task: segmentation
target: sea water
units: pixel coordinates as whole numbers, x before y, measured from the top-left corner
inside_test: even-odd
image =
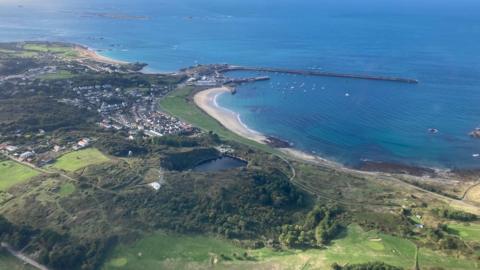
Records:
[[[480,160],[471,155],[480,152],[480,141],[469,137],[468,133],[480,125],[480,15],[480,2],[472,0],[445,1],[341,0],[284,0],[274,1],[242,0],[161,0],[117,1],[70,0],[22,1],[0,0],[0,41],[43,40],[77,42],[99,50],[105,55],[129,61],[148,62],[151,70],[170,71],[200,63],[222,63],[403,77],[418,79],[421,83],[413,84],[333,78],[270,74],[271,80],[240,86],[236,95],[224,94],[218,100],[220,105],[240,113],[242,121],[255,130],[290,141],[298,149],[330,158],[348,165],[356,165],[362,160],[384,161],[447,168],[480,168]],[[231,76],[253,76],[257,73],[235,73]],[[428,131],[434,127],[440,131],[434,135]]]

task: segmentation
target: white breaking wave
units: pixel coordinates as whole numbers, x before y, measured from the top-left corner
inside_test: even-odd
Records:
[[[224,92],[220,92],[222,93],[218,93],[214,96],[213,101],[214,106],[218,108],[234,115],[235,115],[237,120],[245,129],[254,134],[260,135],[264,135],[263,134],[257,131],[252,129],[241,120],[241,115],[238,113],[226,108],[219,105],[217,101],[217,98],[221,95],[226,93]]]

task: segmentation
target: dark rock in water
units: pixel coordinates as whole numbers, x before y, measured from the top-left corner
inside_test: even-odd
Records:
[[[390,173],[401,174],[405,174],[417,176],[429,176],[433,177],[436,176],[436,171],[430,168],[420,167],[402,164],[383,162],[367,161],[363,161],[357,168],[364,171],[373,171]]]
[[[287,148],[291,147],[291,144],[287,141],[276,138],[272,136],[268,136],[266,142],[268,145],[277,148]]]
[[[480,139],[480,128],[476,128],[475,130],[469,133],[469,134],[471,137]]]
[[[430,128],[428,131],[430,132],[428,133],[434,134],[438,133],[438,129],[434,128]]]

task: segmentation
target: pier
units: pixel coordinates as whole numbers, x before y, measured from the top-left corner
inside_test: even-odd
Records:
[[[235,83],[237,84],[242,83],[246,83],[253,82],[270,80],[270,77],[266,76],[259,76],[261,77],[245,78],[231,78],[226,80],[225,83],[226,84],[231,83]]]
[[[357,74],[353,74],[330,72],[323,71],[303,70],[297,70],[278,68],[258,67],[254,67],[234,66],[230,65],[226,67],[220,72],[237,71],[256,71],[260,72],[281,73],[298,75],[311,76],[333,77],[355,79],[382,81],[396,82],[401,83],[418,84],[420,82],[415,79],[397,77]]]

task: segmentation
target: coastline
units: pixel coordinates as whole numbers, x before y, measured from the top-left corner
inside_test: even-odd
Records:
[[[240,114],[223,107],[219,106],[216,100],[221,94],[230,93],[231,89],[227,86],[221,86],[202,90],[196,93],[193,98],[195,105],[211,117],[216,120],[224,127],[230,131],[242,137],[264,145],[269,145],[278,150],[288,157],[298,161],[305,162],[328,167],[346,172],[359,173],[370,175],[389,174],[402,174],[417,177],[434,177],[452,172],[452,169],[429,167],[425,167],[385,162],[380,161],[368,162],[358,167],[349,167],[341,163],[313,154],[294,148],[282,146],[287,142],[280,139],[268,136],[250,128],[241,121]],[[84,45],[78,44],[74,47],[80,54],[84,58],[103,63],[113,65],[123,65],[130,63],[101,55],[93,49]],[[162,73],[155,70],[148,72],[142,69],[141,73],[158,74]],[[280,142],[280,146],[276,145],[274,141]],[[465,171],[460,169],[460,172]]]
[[[218,121],[224,127],[238,135],[243,137],[257,142],[261,144],[267,144],[268,138],[262,134],[253,130],[249,129],[240,119],[239,114],[219,106],[216,101],[217,97],[222,94],[230,92],[230,89],[224,86],[222,87],[212,88],[205,90],[199,92],[194,95],[194,103],[202,110],[210,116]]]
[[[393,173],[405,174],[412,176],[421,177],[425,175],[432,176],[436,174],[445,174],[449,170],[409,166],[399,164],[379,162],[367,163],[364,164],[365,168],[351,168],[345,165],[335,161],[323,158],[320,156],[308,153],[301,150],[289,147],[278,147],[272,146],[290,158],[300,161],[328,167],[346,172],[359,173],[366,175],[377,175]],[[195,93],[193,99],[196,106],[211,117],[218,121],[224,127],[234,133],[242,137],[264,145],[271,145],[272,137],[267,136],[257,131],[251,129],[242,122],[238,113],[222,107],[218,105],[217,100],[218,96],[226,93],[230,93],[230,89],[225,86],[202,90]]]
[[[376,174],[385,172],[378,163],[376,168],[372,170],[350,168],[340,163],[322,157],[317,155],[311,154],[295,148],[280,146],[275,146],[273,141],[279,140],[282,146],[286,142],[276,138],[268,136],[250,128],[240,119],[240,114],[218,105],[217,99],[220,95],[231,92],[230,88],[226,86],[221,86],[202,90],[194,94],[193,100],[195,105],[211,117],[216,120],[224,127],[230,131],[242,137],[264,145],[269,145],[291,158],[299,161],[306,162],[329,167],[338,170],[354,172],[360,172],[366,174]],[[79,53],[81,57],[102,63],[113,65],[122,65],[129,64],[129,62],[118,60],[101,55],[91,48],[83,45],[76,45],[75,48]],[[152,71],[151,74],[158,74],[158,71]],[[393,164],[386,164],[387,167],[391,167]],[[143,70],[142,73],[150,73]],[[416,168],[419,169],[426,169],[424,168]]]
[[[75,49],[78,53],[80,57],[93,60],[101,63],[113,65],[120,65],[129,64],[129,62],[119,60],[108,57],[100,54],[93,49],[89,47],[82,45],[78,45],[74,47],[76,48]]]
[[[226,93],[230,93],[230,89],[223,85],[222,87],[210,88],[199,92],[195,94],[193,99],[196,106],[216,120],[227,129],[236,134],[247,139],[249,139],[261,144],[267,145],[271,139],[265,135],[257,131],[251,129],[241,121],[239,114],[218,105],[216,100],[218,96]],[[284,147],[280,147],[276,148],[284,154],[294,159],[312,163],[324,165],[338,169],[343,169],[352,170],[341,164],[330,160],[328,160],[319,156],[310,154],[294,148]]]

